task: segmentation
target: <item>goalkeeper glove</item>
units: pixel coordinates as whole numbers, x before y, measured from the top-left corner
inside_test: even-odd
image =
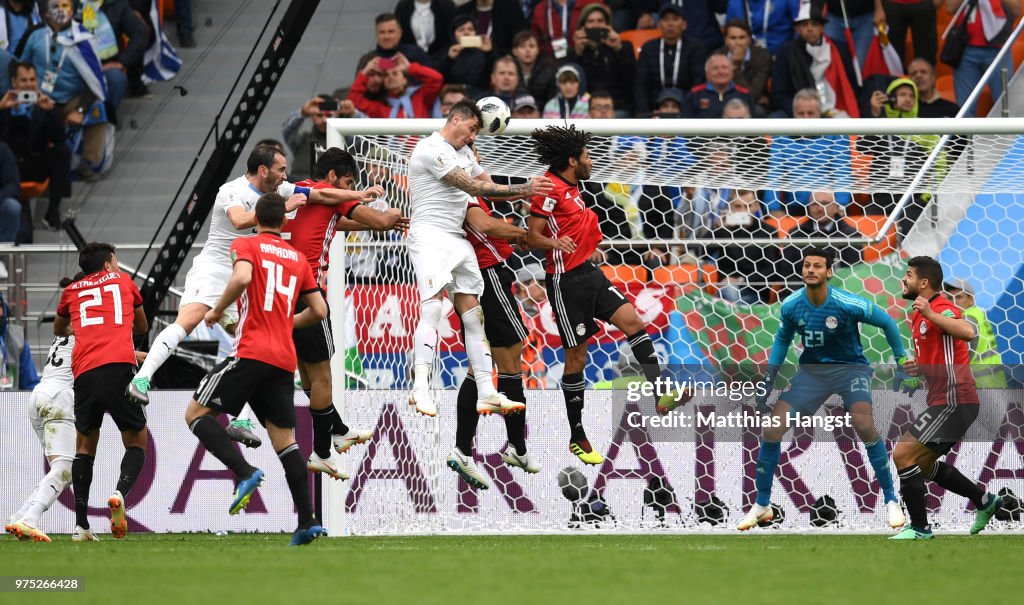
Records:
[[[771,392],[774,388],[775,379],[779,369],[778,366],[768,366],[766,371],[761,380],[762,389],[755,397],[756,411],[763,413],[769,413],[770,409],[767,403],[768,398]]]
[[[901,391],[909,396],[913,396],[917,389],[921,388],[921,382],[919,378],[915,376],[909,376],[905,371],[903,367],[906,357],[899,357],[896,362],[896,367],[892,390],[897,392]]]

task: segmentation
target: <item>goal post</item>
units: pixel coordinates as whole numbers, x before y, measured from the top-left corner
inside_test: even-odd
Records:
[[[737,364],[765,364],[777,322],[779,300],[800,286],[797,265],[804,245],[826,246],[836,253],[835,285],[871,300],[896,319],[908,347],[911,342],[899,284],[908,254],[938,257],[947,276],[971,282],[976,305],[988,311],[1005,385],[983,390],[983,417],[952,457],[964,473],[993,489],[1024,494],[1024,412],[1019,369],[1024,342],[1024,206],[1024,119],[657,120],[513,120],[502,135],[476,137],[483,166],[496,180],[510,182],[543,174],[531,150],[529,134],[535,128],[571,123],[592,134],[593,176],[581,187],[584,200],[598,212],[603,233],[601,269],[638,309],[662,362],[691,375],[727,376]],[[419,416],[406,404],[411,375],[411,340],[420,310],[402,235],[361,232],[335,238],[327,282],[338,355],[334,361],[335,402],[350,425],[376,429],[374,441],[349,453],[343,465],[352,478],[327,489],[327,519],[334,535],[457,532],[540,532],[590,528],[618,531],[730,529],[751,501],[758,431],[717,426],[657,428],[630,423],[641,404],[626,400],[628,376],[639,374],[623,335],[607,325],[590,341],[584,421],[593,443],[606,457],[604,465],[584,468],[567,450],[568,430],[560,384],[562,361],[556,323],[535,269],[540,258],[519,252],[509,262],[517,277],[514,293],[530,333],[524,352],[529,450],[545,468],[535,476],[504,466],[498,454],[505,442],[503,422],[481,419],[476,459],[493,487],[479,492],[470,489],[443,464],[455,441],[455,394],[467,366],[456,313],[445,311],[432,379],[440,414],[435,420]],[[880,495],[863,447],[852,433],[813,427],[788,434],[773,497],[786,517],[781,529],[808,530],[824,508],[837,512],[827,526],[868,532],[885,527]],[[375,204],[409,211],[407,160],[417,140],[443,126],[443,120],[328,119],[327,144],[349,150],[359,163],[358,189],[378,183],[387,193]],[[862,329],[864,353],[876,368],[873,390],[875,423],[891,445],[925,403],[921,392],[912,398],[887,390],[892,358],[882,332],[868,325]],[[931,490],[929,502],[936,525],[953,529],[967,527],[974,515],[958,497]],[[753,403],[710,399],[689,404],[687,414],[735,411]],[[495,204],[495,212],[510,221],[523,221],[523,204]],[[819,411],[820,419],[843,415],[835,398]],[[573,500],[560,486],[568,478],[583,484]],[[997,523],[997,530],[1021,529],[1015,518]],[[794,364],[800,348],[794,344],[786,363]]]

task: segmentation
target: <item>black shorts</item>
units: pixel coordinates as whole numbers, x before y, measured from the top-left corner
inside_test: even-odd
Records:
[[[980,404],[951,404],[930,406],[915,419],[913,426],[909,432],[916,440],[941,456],[949,452],[955,444],[961,441],[979,414]]]
[[[330,310],[328,307],[328,316],[321,321],[311,326],[293,330],[293,341],[295,346],[297,358],[303,362],[312,363],[328,361],[333,357],[335,350],[330,315]],[[300,298],[296,306],[296,315],[308,307]]]
[[[263,426],[269,421],[279,428],[294,428],[296,423],[294,404],[294,373],[275,366],[251,359],[227,358],[215,366],[200,383],[193,397],[200,405],[235,416],[239,414],[247,402]]]
[[[104,413],[109,413],[120,431],[139,431],[145,429],[147,421],[144,406],[127,397],[125,392],[136,371],[136,365],[128,363],[113,363],[100,366],[79,375],[74,382],[75,404],[75,424],[78,432],[86,435],[101,427]]]
[[[512,286],[515,282],[515,274],[503,263],[482,270],[485,285],[484,292],[480,299],[481,306],[484,316],[484,326],[487,339],[491,346],[502,348],[523,342],[527,337],[527,332],[518,303],[512,293]]]
[[[598,330],[595,318],[607,323],[618,308],[630,301],[614,286],[597,266],[588,261],[566,273],[547,275],[546,289],[562,343],[564,348],[572,348],[587,342]]]

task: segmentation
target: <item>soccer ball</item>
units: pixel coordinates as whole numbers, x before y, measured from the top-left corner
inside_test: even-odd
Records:
[[[482,99],[477,102],[477,106],[481,112],[483,120],[480,130],[481,134],[494,135],[500,134],[506,129],[511,117],[511,113],[507,104],[499,98],[491,96]]]

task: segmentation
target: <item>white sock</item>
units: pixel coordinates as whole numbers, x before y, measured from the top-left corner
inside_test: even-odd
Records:
[[[71,460],[58,459],[51,463],[51,469],[40,481],[30,501],[31,505],[29,509],[25,514],[33,523],[37,523],[44,512],[50,508],[62,492],[71,482],[71,470],[72,464]]]
[[[478,399],[484,399],[495,393],[492,376],[493,370],[493,364],[489,344],[486,339],[484,328],[482,308],[478,306],[464,313],[461,317],[466,341],[465,344],[466,352],[473,370],[478,392]]]
[[[137,377],[145,377],[151,379],[156,372],[170,356],[172,352],[187,335],[184,328],[176,323],[172,323],[161,331],[153,342],[146,359],[137,373]]]
[[[414,388],[419,389],[429,388],[429,379],[430,369],[433,364],[438,337],[436,327],[441,319],[442,311],[442,302],[437,299],[431,299],[422,303],[421,308],[421,315],[414,334]]]
[[[24,518],[30,509],[38,491],[39,491],[39,486],[37,485],[18,511],[9,518],[16,521]]]

